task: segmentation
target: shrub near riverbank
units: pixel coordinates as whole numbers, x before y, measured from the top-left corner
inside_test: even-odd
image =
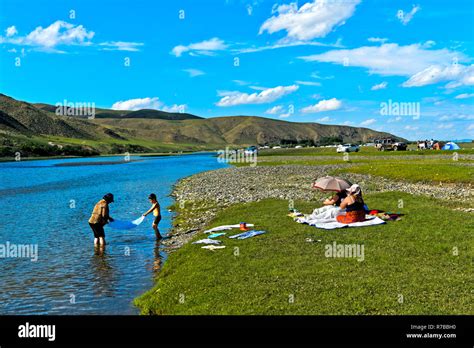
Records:
[[[326,231],[295,223],[288,216],[288,200],[267,200],[245,204],[237,204],[219,213],[209,227],[243,221],[255,223],[258,228],[268,230],[267,234],[244,240],[236,240],[220,237],[228,248],[212,252],[189,243],[170,255],[154,288],[134,301],[143,314],[473,314],[471,285],[474,236],[470,232],[474,227],[469,213],[455,212],[443,207],[438,200],[396,192],[367,195],[366,200],[370,207],[392,211],[398,210],[398,199],[404,199],[403,220],[372,227]],[[362,263],[353,258],[330,258],[325,256],[325,244],[364,244],[365,257]],[[295,206],[306,213],[314,207],[314,203],[296,201]],[[203,238],[202,233],[193,239]],[[309,237],[315,242],[306,242]]]

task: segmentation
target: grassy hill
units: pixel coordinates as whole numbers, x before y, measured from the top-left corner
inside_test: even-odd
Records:
[[[122,118],[118,119],[94,119],[94,123],[113,128],[127,129],[137,137],[148,139],[154,139],[164,142],[183,142],[201,144],[205,143],[209,144],[224,145],[279,144],[284,140],[302,141],[309,140],[316,142],[324,138],[333,137],[340,137],[343,142],[367,142],[375,138],[393,136],[388,133],[379,132],[366,128],[318,124],[314,123],[296,123],[251,116],[230,116],[205,119],[173,121]]]
[[[149,119],[177,120],[194,119],[202,119],[201,117],[197,116],[187,113],[174,113],[166,112],[159,110],[147,109],[143,109],[134,111],[126,110],[116,110],[96,108],[95,111],[95,118],[120,118],[134,119],[138,118]],[[46,104],[42,103],[31,104],[39,109],[53,113],[55,113],[57,108],[55,105]],[[65,107],[66,111],[67,112],[71,110],[72,114],[79,114],[74,112],[74,108]],[[87,118],[87,116],[78,116],[82,118]]]
[[[367,142],[379,137],[389,137],[400,138],[387,133],[379,132],[366,128],[310,123],[298,123],[251,116],[235,116],[208,118],[208,119],[185,113],[168,113],[163,111],[146,109],[134,111],[95,109],[95,119],[89,119],[85,116],[65,116],[55,115],[56,107],[48,104],[31,104],[0,94],[0,156],[8,156],[20,150],[27,156],[37,154],[36,147],[42,155],[46,155],[50,152],[55,155],[81,153],[85,150],[95,153],[147,152],[213,150],[227,146],[242,146],[260,144],[274,145],[289,142],[299,142],[308,141],[317,143],[325,139],[337,138],[344,142]],[[65,153],[60,149],[67,145],[70,153]],[[74,111],[72,108],[65,111]]]
[[[120,138],[120,136],[111,130],[102,126],[74,117],[62,116],[58,116],[51,112],[36,107],[32,104],[25,102],[19,101],[0,93],[0,128],[3,132],[27,135],[58,136],[83,139]]]

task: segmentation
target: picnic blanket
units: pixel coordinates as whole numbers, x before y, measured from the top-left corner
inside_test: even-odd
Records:
[[[266,231],[260,230],[261,231],[252,230],[250,231],[249,231],[241,233],[231,236],[228,237],[231,238],[235,238],[240,239],[240,240],[249,238],[262,234],[266,233]]]
[[[218,249],[222,249],[227,247],[225,246],[219,246],[211,245],[207,245],[200,248],[205,249],[207,249],[213,251]]]
[[[210,233],[222,231],[229,230],[236,228],[240,228],[240,224],[237,224],[233,225],[226,225],[220,226],[206,230],[205,229],[204,233]],[[245,226],[250,227],[254,227],[254,224],[248,224]]]
[[[135,220],[131,221],[115,220],[108,223],[109,227],[120,230],[128,230],[136,227],[142,223],[145,218],[146,217],[142,216],[141,217]]]
[[[218,240],[211,239],[205,238],[207,239],[202,239],[194,242],[191,244],[219,244],[222,242]]]
[[[225,233],[214,233],[210,235],[209,234],[208,238],[216,238],[227,234]]]
[[[386,223],[386,222],[378,217],[375,217],[370,215],[366,215],[366,220],[362,222],[358,222],[347,224],[342,223],[338,222],[334,219],[318,220],[313,220],[305,218],[299,218],[295,220],[296,222],[306,224],[313,226],[317,228],[329,230],[334,229],[348,227],[363,227],[377,225]]]

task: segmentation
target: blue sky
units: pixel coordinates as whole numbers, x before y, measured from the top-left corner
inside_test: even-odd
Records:
[[[469,0],[449,1],[328,0],[300,1],[224,0],[132,1],[118,0],[44,1],[0,0],[0,92],[21,100],[54,104],[64,102],[90,102],[99,107],[122,109],[154,108],[169,111],[184,111],[206,117],[230,115],[254,115],[290,121],[361,126],[386,131],[412,139],[451,139],[474,138],[474,106],[473,26],[474,2]]]

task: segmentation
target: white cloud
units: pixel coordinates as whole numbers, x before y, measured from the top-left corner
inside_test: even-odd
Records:
[[[148,109],[161,110],[169,112],[184,112],[186,108],[186,104],[179,104],[181,105],[176,104],[169,106],[164,105],[164,103],[160,101],[158,97],[147,97],[145,98],[140,98],[127,100],[123,101],[119,101],[113,104],[112,107],[113,110],[130,110],[134,111],[135,110]]]
[[[15,26],[11,26],[9,27],[5,30],[6,36],[6,37],[10,37],[16,35],[18,32]]]
[[[235,83],[241,86],[247,85],[251,84],[251,82],[240,80],[231,80]]]
[[[466,99],[474,97],[474,93],[463,93],[458,95],[454,98],[457,99]]]
[[[162,103],[157,96],[152,98],[147,97],[143,98],[132,99],[124,101],[119,101],[113,104],[112,107],[113,110],[131,110],[150,109],[154,109],[158,110],[162,105]]]
[[[319,79],[326,80],[334,79],[334,76],[333,75],[327,76],[320,76],[318,72],[313,72],[312,74],[311,72],[311,77],[315,79]]]
[[[279,105],[275,106],[266,110],[265,113],[271,115],[275,115],[279,114],[278,118],[287,118],[293,114],[293,106],[288,107],[288,111],[284,113],[285,109],[282,105]]]
[[[418,87],[432,84],[445,81],[452,81],[445,86],[448,88],[453,88],[464,85],[474,85],[474,65],[466,66],[458,64],[459,65],[449,65],[447,66],[433,65],[415,74],[402,84],[405,87]]]
[[[369,40],[367,41],[371,42],[384,44],[384,43],[389,40],[386,38],[371,37],[367,39]]]
[[[265,113],[268,114],[272,114],[272,115],[281,113],[282,111],[283,113],[283,106],[279,105],[266,110]]]
[[[174,104],[171,106],[166,106],[164,105],[161,109],[161,110],[172,113],[182,113],[186,112],[187,106],[188,105],[182,104]]]
[[[344,24],[346,20],[352,16],[356,7],[361,0],[343,1],[314,0],[313,2],[307,2],[298,9],[297,2],[276,6],[271,13],[277,13],[277,15],[273,16],[265,21],[260,28],[259,35],[266,31],[271,34],[283,30],[287,31],[287,39],[294,40],[308,40],[325,37],[329,33],[335,28]]]
[[[318,122],[330,122],[334,120],[327,116],[325,117],[323,117],[316,120]]]
[[[248,87],[254,90],[261,91],[263,91],[269,88],[266,87],[253,85],[252,85],[251,85]]]
[[[423,46],[425,48],[430,48],[436,45],[436,42],[432,40],[429,40],[425,42],[424,41]]]
[[[232,53],[242,54],[259,52],[264,51],[290,47],[305,46],[332,47],[337,48],[342,48],[343,46],[341,45],[339,40],[335,43],[330,44],[317,42],[313,41],[305,41],[299,40],[295,41],[281,40],[278,43],[269,45],[261,46],[256,46],[232,49]]]
[[[317,103],[313,105],[308,106],[301,109],[301,112],[306,113],[315,113],[329,111],[336,110],[340,108],[342,104],[342,102],[335,98],[334,98],[326,100],[322,100]]]
[[[97,47],[101,50],[108,51],[139,51],[139,47],[143,46],[143,43],[136,42],[114,41],[108,41],[97,44],[93,44],[92,40],[95,35],[93,31],[86,29],[83,25],[73,24],[64,21],[58,20],[46,27],[39,26],[25,36],[18,36],[16,27],[12,26],[6,29],[6,37],[0,36],[0,43],[6,43],[15,45],[30,46],[34,47],[34,50],[55,53],[66,53],[56,47],[62,46],[93,46]]]
[[[412,126],[408,125],[404,127],[405,130],[414,131],[419,129],[420,128],[416,126]]]
[[[221,97],[236,95],[238,95],[242,92],[236,91],[220,90],[218,90],[217,93],[218,96]]]
[[[440,124],[436,127],[439,129],[451,129],[453,126],[453,124]]]
[[[471,60],[460,52],[451,51],[447,49],[427,49],[423,44],[413,44],[405,46],[399,46],[396,42],[379,46],[365,46],[353,49],[330,50],[324,53],[299,58],[306,61],[324,62],[345,65],[351,67],[363,67],[368,69],[369,73],[385,76],[407,76],[411,78],[402,85],[405,87],[422,86],[443,81],[452,81],[445,86],[449,88],[474,84],[474,72],[472,66],[467,66],[460,64],[452,64],[456,62],[467,62]]]
[[[213,55],[215,51],[220,51],[225,50],[228,46],[224,41],[216,37],[196,43],[192,43],[186,46],[184,45],[180,45],[176,46],[172,49],[171,53],[177,57],[180,57],[184,53],[188,52],[192,55]]]
[[[278,117],[281,118],[287,118],[293,114],[291,112],[287,112],[287,113],[282,114]]]
[[[90,44],[89,40],[93,38],[95,34],[93,31],[89,31],[81,25],[72,24],[64,21],[59,20],[44,28],[39,26],[25,37],[19,38],[19,43],[22,44],[47,48],[52,48],[61,45],[85,45]]]
[[[414,15],[422,8],[418,5],[413,5],[412,9],[410,12],[406,13],[403,12],[403,10],[398,10],[397,13],[397,17],[403,25],[406,25],[413,19]]]
[[[108,42],[103,42],[98,45],[103,47],[102,50],[109,51],[128,51],[135,52],[140,51],[139,47],[143,46],[145,44],[136,42],[113,41],[112,41],[106,41]]]
[[[310,86],[321,86],[321,83],[312,81],[302,81],[299,80],[295,81],[296,84]]]
[[[466,120],[474,120],[474,115],[466,114],[449,114],[439,117],[439,120],[444,121]]]
[[[306,61],[326,62],[343,65],[346,58],[349,67],[363,67],[369,69],[369,73],[390,76],[410,76],[419,72],[432,65],[450,65],[456,56],[460,60],[468,60],[463,54],[446,49],[430,50],[425,49],[419,44],[413,44],[405,46],[400,46],[395,43],[389,43],[378,46],[367,46],[351,49],[347,49],[331,50],[324,53],[302,57],[300,58]]]
[[[344,121],[342,124],[347,126],[355,124],[351,121]]]
[[[368,126],[374,124],[376,121],[376,119],[371,118],[373,119],[368,119],[360,123],[361,126]]]
[[[371,90],[378,90],[385,89],[387,87],[388,83],[385,81],[378,84],[377,84],[371,87]]]
[[[197,69],[193,69],[192,68],[188,69],[184,69],[182,70],[188,73],[190,77],[195,77],[200,76],[206,74],[202,71]]]
[[[253,93],[251,94],[239,92],[229,92],[224,95],[222,93],[219,95],[224,96],[215,104],[218,106],[225,107],[246,104],[259,104],[270,103],[286,95],[295,92],[300,87],[296,85],[291,85],[289,86],[281,86],[270,88],[264,90],[259,93]]]
[[[389,123],[393,123],[398,122],[402,120],[402,117],[398,116],[397,117],[389,119],[387,122]]]

